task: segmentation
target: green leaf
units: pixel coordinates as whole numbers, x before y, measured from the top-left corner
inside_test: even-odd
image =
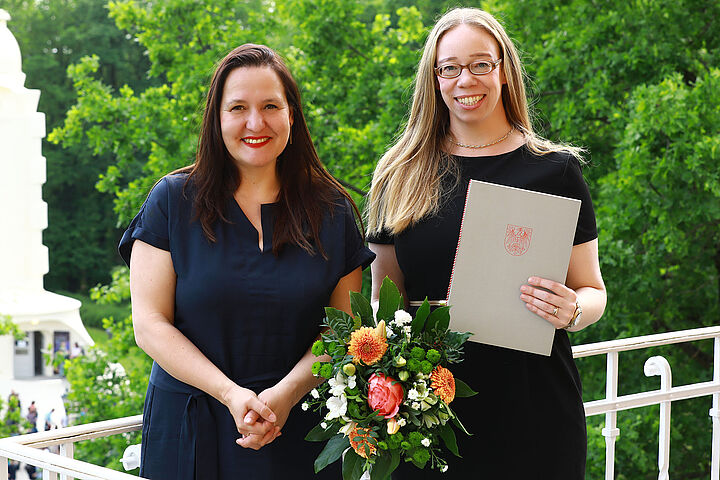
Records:
[[[318,424],[305,436],[305,441],[313,441],[315,442],[328,440],[336,434],[340,428],[339,424],[336,423],[332,425],[327,430],[322,428],[322,426]]]
[[[371,327],[375,326],[371,304],[361,293],[355,292],[350,292],[351,309],[354,314],[361,319],[362,325]]]
[[[450,317],[449,306],[438,307],[438,308],[431,312],[425,324],[424,331],[430,331],[434,330],[438,332],[445,332],[448,328]]]
[[[417,334],[421,333],[423,331],[427,318],[430,313],[430,305],[427,298],[426,296],[422,304],[418,309],[415,316],[411,324],[412,331]]]
[[[349,449],[345,454],[343,461],[342,472],[343,480],[359,480],[364,471],[365,460],[356,453],[353,449]],[[348,444],[349,446],[349,439]]]
[[[453,423],[462,431],[466,434],[471,436],[473,434],[469,433],[462,423],[456,414],[451,410],[449,406],[447,406],[448,411],[450,412]]]
[[[349,439],[343,435],[334,435],[327,443],[322,451],[318,456],[314,463],[314,467],[315,473],[317,473],[330,464],[338,460],[341,456],[343,451],[350,446]]]
[[[437,431],[443,441],[450,452],[459,457],[461,457],[458,448],[456,438],[454,431],[450,425],[446,423],[445,425],[442,425],[437,428]]]
[[[326,307],[325,309],[327,317],[327,324],[330,328],[340,340],[347,339],[355,328],[355,320],[345,312],[331,307]]]
[[[347,313],[341,310],[331,307],[325,307],[325,311],[328,321],[338,321],[336,320],[344,319],[347,315]]]
[[[378,456],[371,470],[371,480],[384,480],[389,479],[393,471],[398,467],[400,460],[400,455],[395,449],[391,452],[384,452]]]
[[[475,391],[470,387],[463,381],[455,377],[455,397],[461,398],[475,396],[478,392]]]
[[[377,321],[384,320],[388,322],[394,318],[395,311],[397,311],[400,307],[400,303],[402,298],[396,285],[386,276],[381,285],[379,295],[379,306],[377,314]]]

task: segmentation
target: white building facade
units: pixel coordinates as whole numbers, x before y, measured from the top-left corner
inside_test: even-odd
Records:
[[[40,91],[24,88],[25,75],[22,70],[20,49],[16,40],[8,28],[9,14],[0,8],[0,315],[8,316],[27,334],[24,340],[16,340],[8,335],[0,336],[0,379],[30,377],[37,375],[53,375],[53,367],[46,364],[43,354],[54,354],[61,350],[69,352],[75,342],[84,347],[93,343],[78,314],[81,303],[77,300],[46,291],[43,287],[43,277],[48,271],[48,249],[42,244],[42,232],[47,226],[47,205],[42,199],[42,186],[46,180],[46,161],[42,154],[42,139],[45,135],[45,115],[37,110]]]

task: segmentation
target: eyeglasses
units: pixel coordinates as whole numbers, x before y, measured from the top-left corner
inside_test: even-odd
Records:
[[[474,75],[485,75],[491,73],[502,61],[502,57],[496,61],[478,61],[465,65],[453,63],[445,64],[434,68],[436,74],[440,77],[448,79],[455,78],[461,75],[463,69],[466,68]]]

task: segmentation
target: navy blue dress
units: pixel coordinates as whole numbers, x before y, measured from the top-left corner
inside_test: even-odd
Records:
[[[458,398],[451,405],[472,436],[457,433],[461,459],[448,453],[449,470],[445,473],[428,469],[421,471],[409,464],[401,464],[393,477],[397,480],[445,479],[572,480],[584,480],[587,442],[581,380],[572,356],[571,345],[566,330],[557,330],[550,357],[473,342],[465,343],[465,362],[450,367],[454,374],[480,393],[472,398]],[[455,190],[447,197],[438,214],[424,218],[396,236],[385,234],[368,237],[370,243],[393,244],[399,265],[404,275],[404,284],[409,300],[441,300],[446,298],[456,251],[469,181],[473,179],[582,200],[574,241],[575,246],[597,238],[595,216],[589,191],[583,179],[579,162],[568,154],[557,152],[538,157],[524,146],[504,154],[479,157],[455,157],[460,170],[460,180]]]
[[[154,188],[123,236],[119,246],[120,255],[129,264],[132,242],[137,239],[169,252],[177,275],[174,324],[211,361],[233,381],[258,393],[275,384],[288,373],[304,354],[319,333],[324,310],[339,279],[359,267],[366,268],[375,256],[364,244],[348,202],[341,200],[323,219],[320,236],[327,260],[319,254],[311,255],[297,245],[286,245],[277,257],[271,251],[276,204],[262,204],[263,252],[259,249],[257,232],[233,198],[225,211],[230,223],[220,221],[215,225],[216,243],[210,243],[204,236],[199,222],[194,220],[192,183],[183,190],[187,175],[167,175]],[[279,438],[259,451],[243,448],[234,443],[238,436],[233,419],[226,407],[207,394],[172,377],[155,363],[152,368],[145,404],[142,437],[141,476],[155,480],[223,479],[236,478],[253,479],[314,478],[313,463],[323,444],[303,441],[304,435],[322,419],[294,407]],[[340,472],[327,467],[326,478],[339,478]]]

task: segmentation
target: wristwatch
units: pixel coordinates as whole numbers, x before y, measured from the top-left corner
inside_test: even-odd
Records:
[[[582,314],[582,309],[578,302],[576,302],[576,307],[574,312],[573,315],[568,323],[563,329],[567,330],[576,326],[579,324]]]

